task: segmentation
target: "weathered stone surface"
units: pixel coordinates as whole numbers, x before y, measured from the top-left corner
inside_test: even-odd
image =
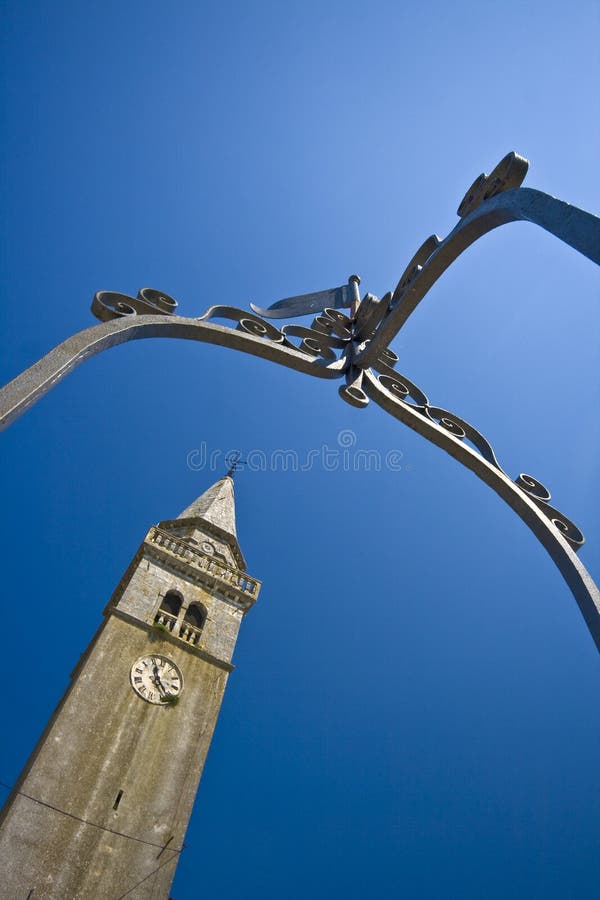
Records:
[[[206,523],[215,525],[223,532],[232,536],[237,539],[235,520],[234,491],[233,479],[227,476],[214,484],[178,516],[179,519],[200,518]]]
[[[158,612],[162,598],[170,591],[178,591],[184,600],[177,620],[182,623],[190,603],[202,603],[208,614],[202,633],[200,645],[208,654],[228,664],[231,660],[243,612],[231,602],[210,592],[205,588],[197,584],[191,583],[189,579],[148,558],[144,555],[132,573],[120,597],[115,605],[118,610],[151,626]]]

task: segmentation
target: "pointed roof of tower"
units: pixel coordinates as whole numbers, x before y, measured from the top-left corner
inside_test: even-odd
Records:
[[[178,519],[200,518],[205,522],[214,526],[223,533],[237,539],[235,516],[235,504],[233,479],[227,476],[217,482],[209,488],[179,515]]]
[[[245,571],[246,563],[238,542],[236,529],[234,487],[233,480],[229,475],[218,481],[210,487],[178,516],[176,520],[160,523],[165,526],[176,526],[185,523],[190,525],[195,524],[205,527],[219,536],[229,544],[240,568]]]

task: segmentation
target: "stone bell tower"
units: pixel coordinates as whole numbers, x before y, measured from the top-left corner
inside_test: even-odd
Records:
[[[6,804],[0,819],[0,898],[8,900],[167,900],[224,691],[240,622],[257,598],[261,583],[245,574],[245,562],[236,536],[233,482],[229,475],[212,486],[178,517],[151,527],[104,611],[104,621],[73,673],[72,680]]]

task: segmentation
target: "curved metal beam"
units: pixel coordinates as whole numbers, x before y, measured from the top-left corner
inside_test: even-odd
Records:
[[[370,370],[364,372],[362,386],[366,394],[383,409],[434,444],[444,450],[473,472],[496,492],[517,514],[533,532],[552,558],[573,594],[595,642],[600,651],[600,592],[594,582],[567,539],[561,534],[553,520],[544,513],[533,496],[529,496],[496,465],[486,459],[445,428],[425,416],[415,407],[395,397]]]
[[[499,226],[516,221],[528,221],[545,229],[596,263],[600,264],[600,218],[535,189],[519,188],[502,192],[483,202],[472,212],[463,218],[444,240],[428,238],[423,247],[432,248],[425,261],[401,280],[390,300],[387,313],[376,330],[373,337],[355,357],[354,364],[361,367],[370,367],[387,347],[433,285],[448,267],[476,240]]]
[[[79,332],[60,344],[0,390],[0,429],[4,429],[16,419],[71,371],[87,359],[109,348],[134,340],[157,337],[193,340],[227,347],[276,362],[284,366],[319,378],[334,379],[341,376],[345,361],[317,358],[318,348],[314,348],[305,353],[284,344],[285,336],[281,334],[279,343],[271,338],[194,319],[168,315],[131,315],[105,322]],[[248,314],[248,328],[252,326],[254,317]]]

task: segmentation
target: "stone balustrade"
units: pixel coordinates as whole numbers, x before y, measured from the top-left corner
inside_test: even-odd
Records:
[[[192,625],[184,620],[179,629],[176,628],[178,617],[159,609],[154,620],[155,624],[165,627],[175,637],[177,637],[196,647],[200,643],[202,629]]]
[[[155,623],[164,626],[172,633],[177,621],[177,617],[170,614],[162,610],[159,610],[155,618]]]
[[[259,591],[260,582],[246,574],[220,561],[157,527],[153,527],[147,538],[153,543],[186,562],[210,575],[225,585],[229,585],[244,595],[255,601]]]
[[[201,629],[198,628],[184,621],[181,626],[179,632],[179,637],[188,643],[195,646],[200,643]]]

